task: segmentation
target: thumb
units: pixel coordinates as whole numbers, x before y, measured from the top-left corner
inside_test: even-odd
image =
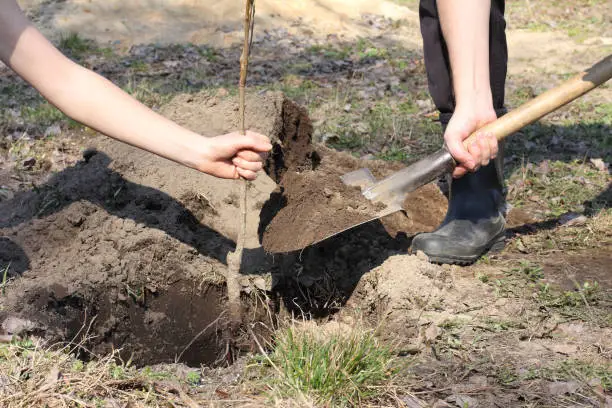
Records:
[[[269,138],[261,134],[255,132],[247,131],[245,135],[238,135],[235,141],[235,146],[237,150],[249,150],[257,152],[267,152],[272,149],[272,145]]]
[[[460,139],[455,137],[451,137],[446,140],[446,145],[448,150],[456,161],[468,169],[473,171],[476,167],[476,162],[470,153],[468,152],[463,143]]]

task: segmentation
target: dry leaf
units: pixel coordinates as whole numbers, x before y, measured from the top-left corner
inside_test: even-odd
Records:
[[[524,244],[521,239],[518,239],[516,242],[516,247],[519,252],[526,253],[528,252]]]
[[[220,398],[222,399],[226,399],[230,397],[230,394],[226,391],[222,390],[221,388],[217,388],[215,391],[216,395]]]
[[[438,400],[433,404],[432,408],[443,408],[452,407],[451,405],[446,402],[442,400]]]
[[[266,291],[266,281],[262,277],[258,277],[253,280],[253,285],[258,289],[262,291]]]
[[[423,338],[425,343],[433,343],[438,336],[442,333],[442,331],[437,325],[433,324],[431,324],[423,333]]]
[[[560,354],[569,355],[575,354],[578,350],[578,346],[571,344],[554,344],[549,347],[550,350]]]
[[[587,220],[587,217],[581,214],[575,213],[569,213],[562,215],[559,219],[559,223],[564,226],[568,227],[573,226],[577,226],[586,224]]]

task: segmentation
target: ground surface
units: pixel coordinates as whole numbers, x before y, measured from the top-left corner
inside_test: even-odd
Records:
[[[612,402],[612,297],[612,197],[609,164],[612,160],[612,93],[608,84],[520,132],[508,143],[505,166],[511,208],[507,249],[466,268],[430,265],[420,257],[406,254],[413,233],[433,228],[444,215],[445,198],[432,185],[409,200],[409,214],[371,223],[301,251],[283,252],[322,236],[338,220],[329,209],[365,210],[340,192],[334,176],[364,165],[383,175],[439,147],[441,137],[433,106],[428,97],[419,36],[416,1],[318,1],[293,2],[259,1],[249,86],[252,100],[251,126],[278,137],[292,132],[313,137],[313,146],[299,145],[286,172],[275,162],[269,174],[285,188],[282,194],[271,178],[262,177],[250,190],[248,261],[242,277],[245,326],[240,348],[262,354],[254,338],[269,339],[272,326],[282,326],[290,313],[313,315],[325,334],[331,325],[365,331],[374,327],[381,347],[392,347],[396,368],[358,404],[390,406],[609,406]],[[261,358],[242,357],[231,368],[223,325],[225,256],[233,249],[237,228],[237,187],[187,170],[101,137],[64,117],[6,69],[1,68],[0,165],[0,306],[4,333],[20,331],[32,335],[0,347],[0,406],[35,406],[41,403],[93,406],[163,406],[168,400],[177,406],[266,404],[270,394],[278,405],[304,405],[317,400],[316,394],[300,394],[301,399],[274,392],[280,371],[251,369]],[[235,85],[237,78],[241,19],[237,2],[22,1],[30,16],[69,56],[108,77],[148,105],[206,136],[235,128]],[[512,109],[612,52],[610,1],[578,1],[568,5],[547,1],[508,1],[509,71],[506,102]],[[284,102],[264,92],[280,90],[306,108],[312,121],[311,131],[303,113],[285,116]],[[61,351],[38,342],[40,337],[76,343]],[[138,369],[113,358],[112,346],[123,347],[122,360],[133,357]],[[266,230],[275,253],[265,255]],[[300,217],[292,223],[290,208]]]

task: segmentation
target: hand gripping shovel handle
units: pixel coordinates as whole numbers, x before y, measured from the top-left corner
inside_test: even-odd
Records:
[[[476,133],[491,132],[500,142],[510,135],[581,96],[607,81],[612,77],[612,55],[609,55],[590,68],[556,87],[542,94],[498,119],[477,130],[463,142],[466,147],[476,140]],[[363,192],[368,199],[381,199],[382,195],[402,193],[406,193],[432,181],[444,173],[452,171],[456,166],[455,161],[447,150],[444,148],[435,153],[375,184]]]

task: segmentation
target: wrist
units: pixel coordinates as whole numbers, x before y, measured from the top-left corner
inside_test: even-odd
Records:
[[[456,103],[455,111],[466,112],[474,111],[476,112],[484,110],[486,111],[493,110],[493,100],[490,88],[489,86],[482,88],[474,88],[464,91],[457,92],[455,97]]]
[[[207,168],[210,161],[210,151],[211,153],[210,139],[190,131],[187,131],[175,140],[178,142],[175,145],[177,161],[176,161],[185,166],[201,171],[203,171]]]

